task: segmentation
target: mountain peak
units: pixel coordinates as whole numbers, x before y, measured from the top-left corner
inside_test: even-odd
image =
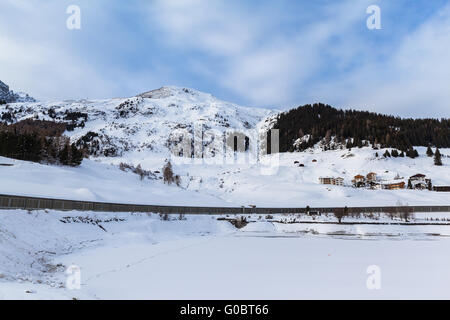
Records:
[[[194,89],[184,87],[172,86],[163,86],[163,87],[142,93],[137,95],[144,98],[157,99],[161,99],[168,98],[174,96],[199,96],[206,95],[211,97],[211,95],[199,91]]]
[[[26,102],[35,102],[36,100],[28,95],[28,94],[22,92],[16,93],[13,91],[9,89],[9,86],[0,80],[0,101],[4,102],[5,103]]]

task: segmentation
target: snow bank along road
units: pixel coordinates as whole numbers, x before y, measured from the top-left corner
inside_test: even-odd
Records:
[[[0,209],[26,209],[30,210],[43,209],[88,211],[109,212],[142,212],[165,213],[206,214],[232,214],[251,213],[260,214],[283,213],[305,213],[306,208],[270,208],[248,207],[204,207],[182,206],[161,206],[115,203],[79,201],[58,199],[17,196],[0,194]],[[394,212],[402,207],[389,206],[385,207],[348,207],[349,213],[380,212]],[[450,206],[408,206],[409,212],[450,212]],[[342,207],[325,207],[321,208],[311,208],[310,211],[325,212],[333,212],[338,209],[342,209]]]

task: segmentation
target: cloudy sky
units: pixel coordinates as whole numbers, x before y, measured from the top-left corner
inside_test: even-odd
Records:
[[[450,117],[450,4],[448,0],[343,0],[291,1],[249,0],[245,1],[183,0],[141,1],[97,0],[0,0],[0,78],[13,89],[27,92],[40,99],[99,98],[130,96],[166,85],[184,86],[211,93],[222,99],[245,105],[284,109],[307,103],[322,102],[343,108],[363,109],[409,117]],[[66,13],[68,5],[78,5],[81,11],[81,30],[69,30],[65,24],[70,15]],[[366,8],[377,4],[381,10],[381,30],[368,30]]]

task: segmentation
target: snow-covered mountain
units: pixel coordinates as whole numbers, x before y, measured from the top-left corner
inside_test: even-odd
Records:
[[[73,142],[77,142],[88,148],[91,155],[95,157],[112,156],[125,156],[127,152],[146,152],[167,154],[171,146],[179,140],[177,133],[186,130],[193,134],[195,126],[201,126],[203,131],[214,130],[221,132],[234,129],[252,134],[259,123],[275,112],[259,108],[250,108],[240,106],[220,100],[211,95],[192,89],[169,86],[147,92],[128,98],[119,98],[103,100],[71,100],[51,102],[31,102],[13,103],[0,106],[0,114],[3,120],[12,123],[31,118],[42,120],[47,120],[67,123],[67,129],[65,135],[69,136]],[[214,141],[205,141],[206,144]]]
[[[17,92],[17,93],[9,89],[9,88],[10,87],[0,80],[0,101],[4,102],[5,103],[26,102],[35,102],[36,100],[28,95],[28,94],[21,92]]]
[[[210,163],[203,161],[191,161],[187,163],[172,161],[174,174],[180,176],[182,194],[166,188],[162,181],[161,171],[170,154],[171,148],[179,142],[178,134],[184,130],[193,136],[201,124],[202,134],[215,129],[218,133],[242,131],[251,139],[273,125],[277,119],[278,111],[244,107],[219,100],[211,95],[191,89],[170,86],[143,93],[133,97],[102,100],[72,100],[52,102],[25,102],[0,105],[0,116],[3,122],[14,123],[27,119],[47,120],[66,123],[65,135],[89,150],[91,160],[85,160],[80,168],[66,168],[12,161],[14,165],[1,168],[2,179],[9,182],[0,187],[0,193],[84,199],[103,201],[131,201],[136,203],[222,205],[290,206],[294,207],[334,205],[360,206],[367,205],[395,205],[399,200],[411,204],[448,204],[448,194],[426,191],[399,190],[395,191],[356,189],[351,187],[351,181],[355,175],[375,172],[384,181],[398,180],[406,183],[409,177],[418,173],[424,174],[436,185],[448,185],[450,181],[448,166],[449,148],[440,148],[443,155],[443,166],[435,166],[432,158],[427,156],[424,146],[417,148],[420,157],[387,158],[382,156],[386,151],[392,152],[392,148],[373,150],[371,146],[348,149],[338,144],[334,145],[332,135],[326,145],[321,141],[303,152],[283,153],[259,158],[276,164],[276,170],[268,175],[261,173],[267,163],[256,163],[252,161],[221,161]],[[117,166],[123,163],[151,171],[158,181],[141,181],[136,174],[128,173],[129,184],[124,183],[125,177]],[[343,177],[345,186],[326,186],[319,184],[319,177]],[[202,136],[202,145],[215,146],[218,139]],[[52,187],[42,187],[43,182],[51,181]],[[249,149],[255,148],[254,144],[250,143]]]

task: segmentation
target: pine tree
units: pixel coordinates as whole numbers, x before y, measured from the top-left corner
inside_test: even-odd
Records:
[[[395,158],[399,156],[398,151],[395,149],[394,149],[391,154],[392,154],[392,157],[396,157]]]
[[[436,150],[434,160],[434,164],[438,166],[442,166],[441,154],[438,148],[436,148]]]
[[[59,151],[59,160],[62,165],[68,165],[69,163],[69,149],[68,144],[65,144],[63,149]]]
[[[81,151],[79,150],[78,149],[74,143],[72,143],[71,147],[71,151],[70,164],[73,166],[78,166],[82,163],[83,157],[83,155]]]
[[[383,156],[386,158],[389,157],[391,157],[391,155],[388,150],[386,150]]]
[[[432,157],[434,154],[430,146],[428,146],[426,153],[428,157]]]
[[[408,149],[406,155],[409,157],[414,159],[415,158],[419,156],[418,151],[412,148],[410,149]]]

